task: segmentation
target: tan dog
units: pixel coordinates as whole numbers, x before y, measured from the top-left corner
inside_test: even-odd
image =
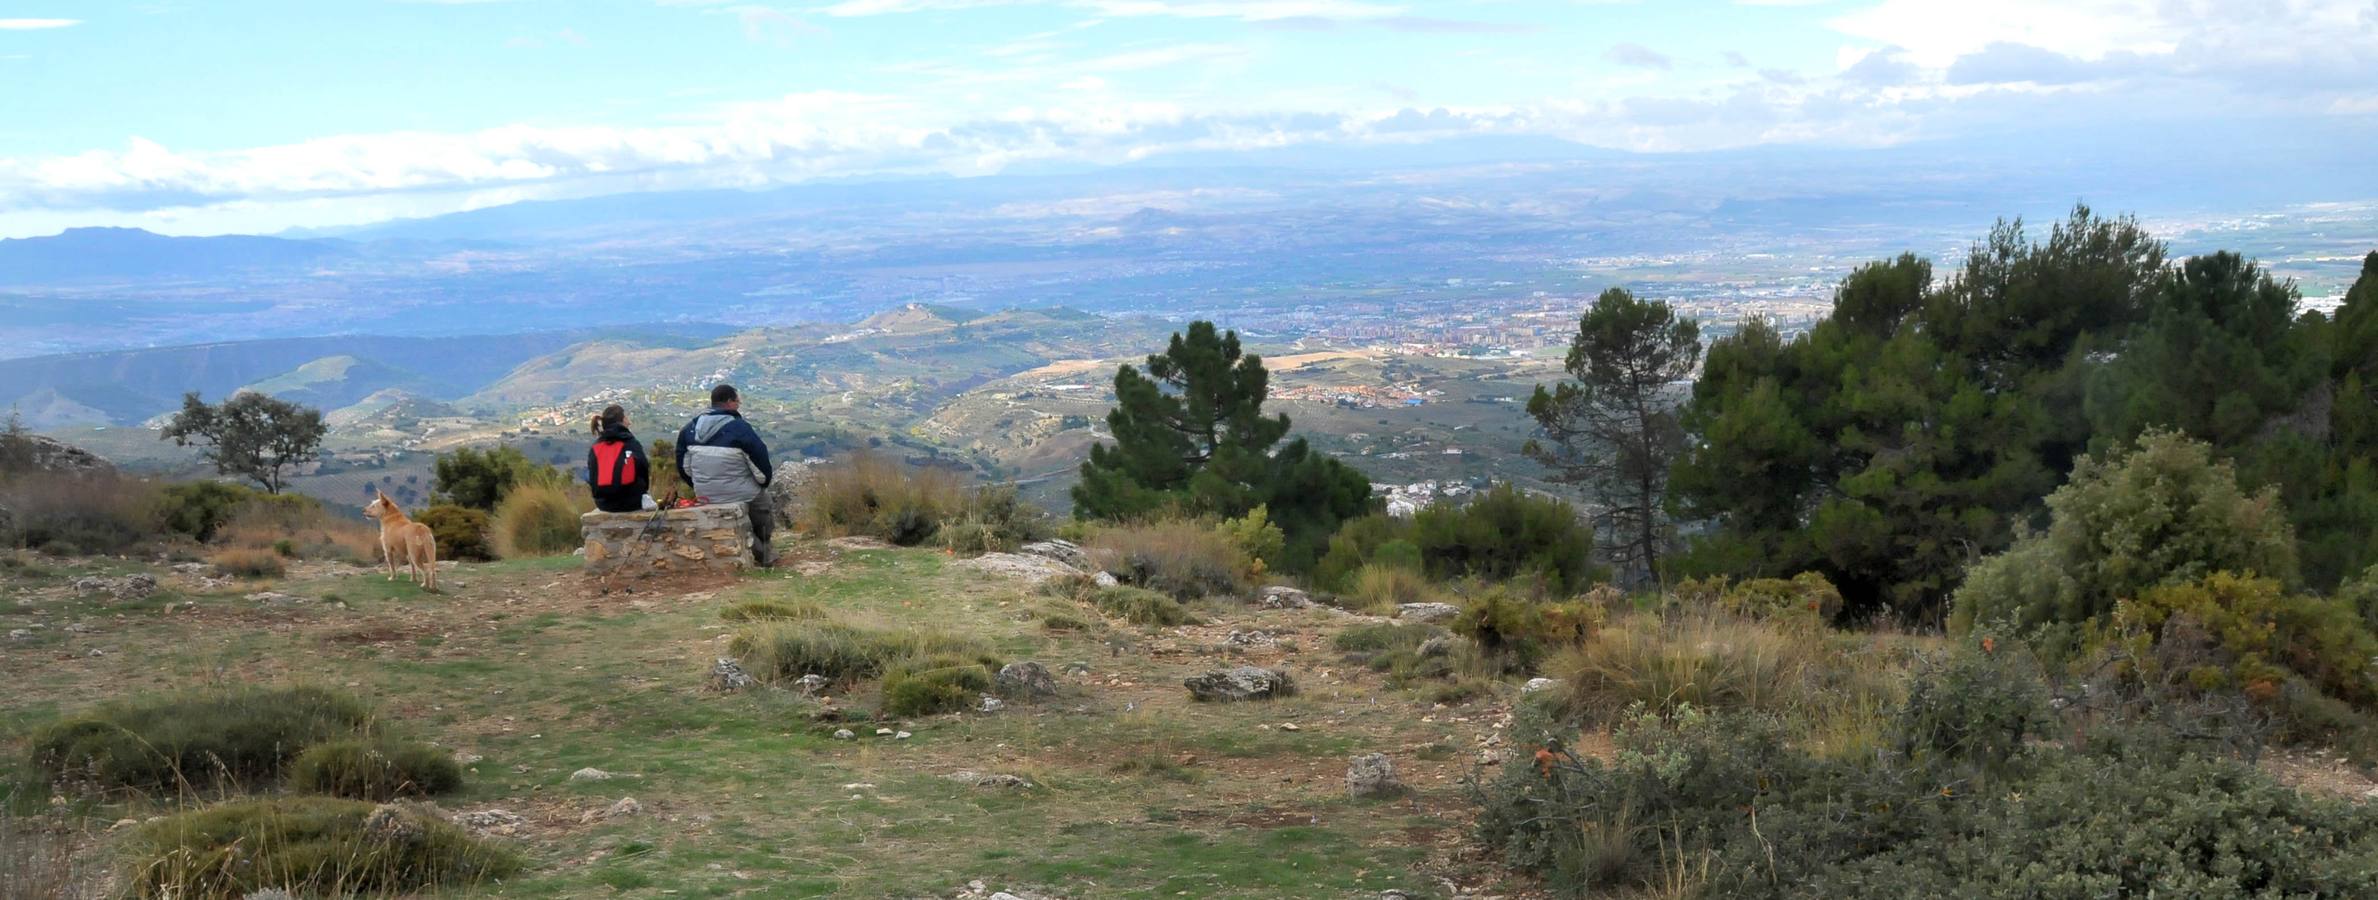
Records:
[[[401,509],[383,492],[375,491],[375,499],[364,508],[364,513],[380,523],[380,540],[390,581],[395,581],[400,555],[409,566],[412,580],[433,592],[437,590],[435,536],[427,525],[411,521]]]

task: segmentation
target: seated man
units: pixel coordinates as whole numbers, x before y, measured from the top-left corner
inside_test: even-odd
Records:
[[[720,383],[711,392],[711,409],[690,421],[681,432],[674,450],[679,471],[702,504],[743,504],[752,529],[754,560],[761,568],[772,567],[776,559],[771,542],[775,520],[766,488],[774,473],[768,450],[756,431],[739,414],[739,394],[733,386]]]

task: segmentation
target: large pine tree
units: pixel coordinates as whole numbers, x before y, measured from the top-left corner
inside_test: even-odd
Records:
[[[1263,415],[1269,377],[1258,356],[1243,353],[1236,332],[1220,332],[1211,322],[1198,321],[1173,336],[1165,352],[1147,357],[1146,372],[1127,364],[1119,368],[1114,382],[1117,404],[1106,419],[1116,441],[1094,445],[1071,496],[1082,518],[1117,520],[1163,513],[1236,517],[1262,505],[1288,539],[1283,559],[1266,561],[1291,572],[1308,568],[1340,521],[1361,514],[1369,503],[1370,485],[1364,475],[1314,450],[1301,438],[1282,444],[1291,427],[1287,415]]]
[[[1700,357],[1699,325],[1664,302],[1641,300],[1622,288],[1604,290],[1581,319],[1564,365],[1571,378],[1549,388],[1539,385],[1527,406],[1542,435],[1524,446],[1525,454],[1551,469],[1554,481],[1580,485],[1596,503],[1598,519],[1611,538],[1604,545],[1613,561],[1638,580],[1653,578],[1673,536],[1665,511],[1669,471],[1684,446],[1684,433],[1675,413],[1682,394],[1671,386],[1689,376]]]

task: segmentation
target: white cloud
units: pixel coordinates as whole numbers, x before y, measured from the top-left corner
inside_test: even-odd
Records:
[[[1232,19],[1249,22],[1269,22],[1298,19],[1351,20],[1386,18],[1403,14],[1403,7],[1355,0],[1055,0],[885,0],[842,0],[817,10],[826,15],[837,17],[858,17],[959,10],[996,6],[1059,5],[1113,17],[1166,17],[1200,19]]]
[[[81,20],[61,18],[0,18],[0,30],[39,30],[63,28],[80,24]]]

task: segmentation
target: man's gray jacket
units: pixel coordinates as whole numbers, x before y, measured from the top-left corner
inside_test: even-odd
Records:
[[[675,453],[679,470],[703,503],[747,503],[760,495],[772,476],[772,465],[767,448],[757,433],[736,411],[713,409],[689,422],[681,431]]]

